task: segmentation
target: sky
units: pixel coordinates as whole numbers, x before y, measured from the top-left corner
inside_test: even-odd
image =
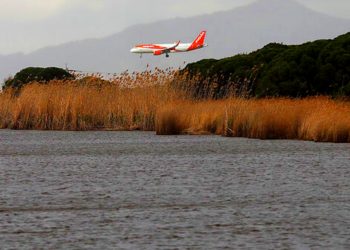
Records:
[[[176,17],[186,17],[226,10],[249,4],[256,0],[149,0],[145,1],[135,0],[0,0],[0,28],[1,32],[0,41],[0,54],[4,55],[19,52],[28,53],[40,48],[88,38],[98,38],[110,35],[118,32],[132,25],[151,22]],[[314,10],[333,16],[350,19],[350,0],[295,0]]]

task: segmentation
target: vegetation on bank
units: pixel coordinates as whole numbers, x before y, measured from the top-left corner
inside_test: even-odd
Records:
[[[136,129],[145,130],[154,130],[155,115],[158,108],[175,99],[178,100],[180,96],[171,89],[165,82],[169,82],[170,73],[160,71],[152,73],[146,72],[132,75],[123,74],[110,81],[93,76],[75,80],[54,80],[46,84],[36,82],[23,86],[18,95],[16,90],[9,88],[0,94],[0,128],[21,129],[66,130],[93,130],[97,129],[128,130]]]
[[[184,101],[176,104],[171,103],[164,107],[160,108],[157,114],[156,127],[157,134],[214,134],[232,137],[243,137],[261,139],[290,139],[309,140],[321,142],[350,142],[350,103],[332,100],[326,97],[314,97],[305,99],[289,99],[283,98],[261,99],[253,99],[231,98],[223,100]]]
[[[320,40],[299,45],[287,45],[272,43],[254,52],[247,54],[242,54],[220,60],[208,59],[190,64],[181,72],[181,76],[186,76],[186,80],[182,85],[190,85],[196,90],[194,94],[197,97],[222,98],[227,96],[235,89],[238,95],[242,95],[254,97],[302,97],[320,95],[324,95],[336,97],[343,96],[350,96],[350,32],[331,40]]]
[[[13,77],[6,79],[4,85],[4,89],[10,88],[14,88],[18,90],[27,84],[35,81],[39,83],[46,83],[52,80],[71,80],[75,77],[67,71],[63,69],[55,67],[42,68],[40,67],[29,67],[20,71]]]
[[[157,71],[153,73],[148,72],[131,74],[123,74],[110,81],[103,80],[93,76],[75,80],[55,80],[46,84],[34,83],[26,85],[18,93],[13,89],[9,88],[0,94],[0,128],[19,129],[64,130],[143,130],[154,131],[158,134],[216,134],[226,136],[268,139],[297,139],[327,142],[350,142],[350,103],[346,101],[334,100],[324,97],[315,97],[303,99],[274,98],[268,99],[249,99],[233,96],[219,100],[190,98],[193,94],[192,89],[180,90],[173,87],[173,72],[165,72]]]
[[[232,137],[242,137],[266,139],[295,139],[328,142],[350,142],[350,104],[349,100],[350,94],[350,32],[333,40],[321,40],[297,46],[270,44],[259,50],[246,55],[240,55],[220,60],[204,60],[188,65],[184,71],[159,70],[136,73],[125,72],[107,81],[98,75],[82,76],[72,75],[63,69],[53,68],[28,68],[21,71],[6,81],[4,89],[0,94],[0,128],[19,129],[63,130],[135,130],[156,131],[158,135],[185,134],[214,134]]]

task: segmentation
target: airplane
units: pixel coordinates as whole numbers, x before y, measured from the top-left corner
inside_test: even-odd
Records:
[[[206,31],[202,31],[195,40],[191,43],[182,43],[179,41],[175,43],[171,44],[141,44],[137,45],[129,51],[132,53],[139,53],[141,58],[143,53],[153,53],[153,55],[158,56],[164,54],[168,57],[169,57],[169,53],[184,52],[192,51],[193,50],[200,49],[207,46],[208,45],[204,43],[206,35]]]

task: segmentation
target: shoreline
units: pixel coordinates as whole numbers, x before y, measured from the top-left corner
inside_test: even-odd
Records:
[[[29,132],[53,132],[58,133],[62,132],[62,133],[66,132],[73,133],[80,133],[103,132],[123,132],[128,133],[126,132],[134,133],[132,132],[145,133],[152,133],[156,136],[165,137],[174,137],[178,136],[195,137],[212,137],[210,136],[216,137],[220,137],[236,139],[261,140],[262,141],[292,141],[320,143],[339,144],[349,144],[350,142],[343,142],[321,141],[314,140],[298,139],[288,139],[284,138],[276,139],[268,139],[258,138],[242,137],[226,136],[217,134],[209,133],[203,131],[203,133],[192,133],[170,134],[157,134],[156,131],[142,130],[120,130],[106,129],[84,130],[54,130],[32,129],[18,129],[0,128],[0,132],[3,131],[11,131],[16,132],[14,131]]]
[[[158,135],[177,135],[186,134],[191,135],[212,134],[230,137],[238,137],[258,139],[286,139],[321,142],[345,142],[350,143],[350,102],[345,100],[336,100],[323,96],[300,99],[282,98],[267,98],[263,99],[235,97],[217,100],[209,99],[193,99],[188,94],[174,88],[169,84],[146,84],[128,88],[113,84],[96,85],[92,84],[78,84],[74,81],[70,82],[53,81],[47,84],[34,83],[23,87],[18,95],[8,91],[0,94],[0,128],[4,129],[27,130],[70,131],[154,131]]]

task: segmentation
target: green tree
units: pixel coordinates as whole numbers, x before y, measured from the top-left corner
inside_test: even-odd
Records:
[[[312,95],[349,95],[348,88],[348,84],[350,77],[350,32],[331,40],[320,40],[299,45],[295,45],[289,46],[281,44],[272,43],[267,45],[261,49],[248,54],[241,54],[219,60],[203,60],[196,63],[189,64],[182,72],[191,72],[187,75],[189,78],[196,76],[196,82],[191,84],[196,88],[195,96],[199,92],[202,96],[196,97],[205,97],[206,89],[216,89],[212,95],[216,98],[224,97],[223,93],[227,93],[233,83],[237,88],[237,85],[249,85],[250,95],[259,97],[268,96],[283,96],[298,97]],[[238,90],[245,88],[238,86]],[[187,84],[187,79],[182,83]],[[214,88],[209,85],[219,86]],[[198,80],[198,73],[201,74]]]
[[[28,67],[15,74],[15,76],[6,80],[4,88],[10,88],[10,87],[14,88],[19,89],[24,86],[24,85],[34,81],[42,83],[47,83],[48,81],[55,80],[74,79],[74,76],[67,71],[63,69],[54,67],[43,68],[37,67]]]

